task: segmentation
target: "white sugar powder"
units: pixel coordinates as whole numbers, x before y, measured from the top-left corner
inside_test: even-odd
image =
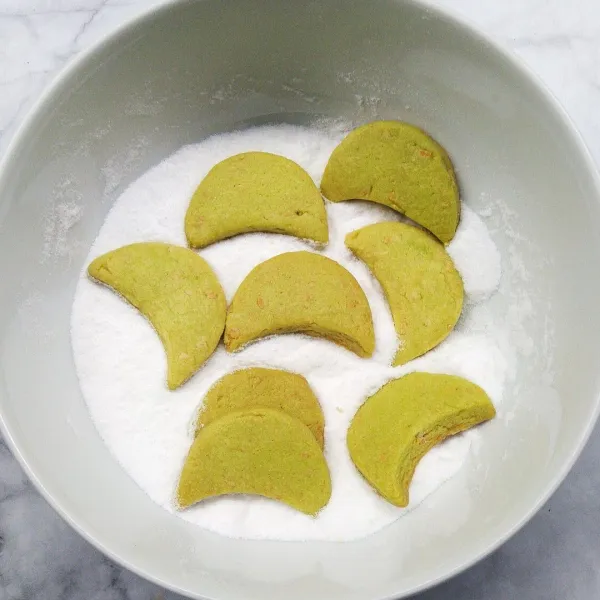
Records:
[[[460,468],[468,453],[472,439],[486,431],[471,431],[450,440],[431,451],[419,464],[410,490],[411,506],[403,510],[386,503],[366,484],[351,463],[344,440],[350,420],[365,398],[387,381],[415,369],[461,375],[482,386],[497,405],[501,400],[508,365],[495,341],[497,329],[487,311],[473,312],[474,305],[494,292],[500,279],[499,255],[483,223],[476,214],[464,206],[461,224],[449,251],[463,277],[468,302],[458,327],[439,348],[401,368],[389,367],[398,343],[389,310],[379,286],[362,263],[352,257],[342,242],[346,233],[370,223],[398,218],[391,210],[369,203],[351,202],[327,205],[331,242],[323,252],[346,267],[357,279],[368,296],[373,314],[377,345],[373,359],[362,359],[332,343],[295,334],[262,340],[231,356],[220,346],[205,366],[179,390],[170,393],[165,386],[165,357],[159,338],[142,316],[107,288],[92,283],[82,273],[73,307],[72,337],[75,359],[83,393],[96,426],[111,452],[135,481],[156,502],[171,512],[177,479],[192,438],[192,425],[204,394],[217,379],[237,368],[260,365],[296,371],[306,377],[319,399],[325,415],[326,455],[334,487],[329,505],[314,519],[273,501],[257,497],[222,497],[177,513],[183,519],[228,536],[250,538],[347,540],[366,536],[392,522],[417,505]],[[183,226],[185,211],[195,186],[215,163],[238,152],[261,150],[284,155],[301,164],[318,183],[328,157],[340,138],[340,132],[285,126],[265,127],[212,137],[198,145],[184,148],[133,183],[113,206],[88,257],[86,264],[98,255],[128,243],[155,240],[185,245]],[[254,265],[285,251],[312,249],[305,243],[291,237],[271,234],[249,234],[218,243],[200,252],[216,271],[229,299]]]
[[[69,256],[72,251],[71,241],[68,235],[81,219],[83,212],[83,208],[81,204],[81,194],[74,191],[72,187],[72,181],[66,177],[57,187],[52,196],[49,210],[44,223],[44,243],[42,255],[44,261],[59,257]]]

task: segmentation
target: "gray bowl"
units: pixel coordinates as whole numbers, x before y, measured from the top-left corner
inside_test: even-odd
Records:
[[[76,61],[45,94],[17,136],[0,170],[0,407],[3,431],[17,458],[48,500],[81,534],[113,558],[147,578],[192,597],[231,600],[400,598],[447,578],[492,551],[529,519],[565,476],[593,428],[598,412],[600,311],[596,310],[600,289],[590,265],[600,264],[600,213],[598,176],[581,140],[556,102],[521,66],[481,36],[450,17],[407,0],[294,0],[210,0],[173,3],[129,24]],[[89,247],[114,199],[133,179],[174,150],[216,132],[264,122],[304,122],[339,117],[358,123],[379,117],[405,119],[426,128],[450,150],[457,166],[466,203],[484,214],[505,262],[502,286],[489,308],[515,326],[508,340],[518,348],[520,357],[499,418],[488,428],[475,458],[418,510],[371,537],[348,544],[233,541],[191,526],[155,505],[116,464],[94,428],[79,390],[70,347],[69,318],[76,281]]]

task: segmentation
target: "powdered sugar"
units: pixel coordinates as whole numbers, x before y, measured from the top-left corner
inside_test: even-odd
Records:
[[[73,190],[70,178],[65,178],[59,185],[51,199],[49,211],[44,224],[44,243],[42,255],[44,261],[59,257],[70,256],[72,249],[69,234],[73,227],[75,227],[82,217],[83,209],[81,202],[81,195]]]
[[[486,225],[473,211],[467,209],[462,211],[461,220],[461,225],[447,250],[461,274],[468,300],[473,303],[481,302],[496,290],[501,277],[501,262],[500,255],[488,232]],[[478,257],[486,257],[480,261]]]
[[[235,369],[260,365],[290,370],[305,375],[320,401],[325,415],[326,456],[332,477],[333,491],[329,505],[314,519],[275,502],[256,497],[226,497],[209,501],[177,514],[188,521],[229,536],[250,538],[347,540],[362,537],[380,529],[413,508],[461,467],[477,430],[455,437],[432,451],[419,463],[411,489],[411,506],[403,511],[384,502],[362,479],[349,459],[345,439],[349,422],[364,399],[390,379],[416,369],[462,375],[485,388],[496,404],[500,403],[508,364],[496,341],[498,328],[487,310],[474,311],[475,305],[494,292],[500,277],[500,258],[483,222],[465,205],[459,230],[449,250],[463,278],[469,303],[456,331],[437,349],[401,368],[389,367],[398,343],[387,303],[367,268],[350,254],[343,242],[346,233],[370,223],[399,218],[393,211],[368,203],[327,204],[331,243],[322,252],[341,263],[357,278],[368,297],[373,314],[377,345],[373,359],[362,359],[330,342],[297,335],[277,336],[254,344],[232,356],[220,346],[200,372],[175,393],[165,387],[165,357],[159,339],[143,317],[109,290],[90,282],[83,273],[78,286],[72,314],[72,338],[76,365],[84,397],[98,429],[111,452],[140,487],[156,502],[173,512],[173,493],[190,441],[196,412],[206,391],[218,378]],[[284,155],[302,165],[318,183],[329,154],[338,142],[341,132],[285,126],[257,128],[210,138],[196,146],[185,147],[132,184],[113,206],[86,262],[104,252],[131,242],[157,240],[184,245],[183,219],[191,195],[200,180],[216,162],[241,151],[262,150]],[[271,234],[248,234],[215,244],[200,253],[216,271],[229,300],[247,273],[258,263],[285,251],[315,249],[295,238]]]

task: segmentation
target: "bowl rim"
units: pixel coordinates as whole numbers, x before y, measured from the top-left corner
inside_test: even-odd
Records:
[[[156,4],[149,6],[136,15],[113,28],[99,39],[76,54],[52,78],[25,114],[6,147],[0,162],[0,187],[19,149],[34,127],[36,119],[48,102],[69,84],[73,77],[84,72],[86,67],[99,54],[114,43],[180,5],[190,4],[190,0],[161,0]],[[596,189],[596,199],[600,202],[600,171],[581,133],[559,100],[537,73],[512,51],[481,31],[475,23],[454,9],[443,8],[430,4],[431,0],[395,0],[395,2],[413,7],[464,31],[478,43],[486,46],[514,70],[530,81],[550,108],[563,123],[584,160],[581,167],[588,172]],[[479,552],[449,570],[397,595],[380,596],[375,600],[397,600],[418,594],[448,581],[483,560],[505,543],[529,522],[562,484],[588,442],[600,415],[600,390],[596,390],[595,403],[591,418],[579,436],[579,440],[550,481],[543,488],[536,501],[503,533]],[[0,411],[0,431],[9,449],[36,489],[62,519],[83,538],[111,560],[146,580],[170,591],[199,600],[221,600],[215,596],[204,596],[193,590],[183,588],[170,581],[164,580],[115,552],[102,541],[92,536],[49,491],[22,454],[11,433],[11,428]]]

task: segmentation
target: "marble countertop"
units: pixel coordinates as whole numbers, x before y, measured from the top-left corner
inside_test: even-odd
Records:
[[[600,434],[597,430],[576,466],[553,498],[523,530],[486,560],[446,584],[417,597],[421,600],[505,600],[516,598],[523,600],[589,600],[600,596],[600,474],[596,458],[600,453]],[[38,495],[0,439],[0,600],[175,600],[180,597],[155,587],[109,561],[68,527]],[[600,157],[600,7],[598,0],[428,0],[433,4],[454,10],[521,57],[532,67],[566,107],[598,161]],[[0,155],[25,114],[45,86],[70,58],[111,30],[155,3],[151,0],[0,0]]]

